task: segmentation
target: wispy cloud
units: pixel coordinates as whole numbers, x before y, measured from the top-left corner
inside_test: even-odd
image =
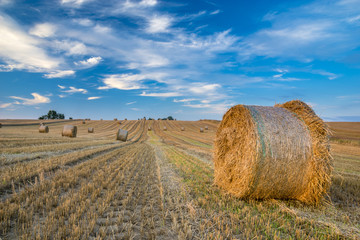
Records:
[[[88,91],[86,89],[78,88],[70,86],[68,90],[63,90],[63,92],[68,93],[79,93],[86,94]]]
[[[41,38],[45,38],[54,36],[54,35],[56,31],[56,26],[50,23],[40,23],[42,24],[37,24],[32,28],[29,31],[30,34]]]
[[[10,96],[10,98],[18,100],[22,101],[21,102],[17,102],[13,104],[28,105],[36,105],[46,103],[51,103],[50,98],[41,95],[37,93],[32,93],[30,94],[34,97],[32,99],[28,98],[26,98],[15,96]]]
[[[154,16],[148,19],[148,26],[146,29],[147,32],[152,33],[159,33],[168,32],[173,20],[172,19],[171,17],[164,15],[162,16]]]
[[[75,71],[71,70],[65,70],[63,71],[59,71],[53,72],[46,74],[42,75],[46,78],[61,78],[74,75],[75,73]]]
[[[125,104],[127,105],[131,105],[136,103],[138,101],[132,101],[134,102],[129,102]]]
[[[87,100],[94,100],[102,98],[103,97],[96,96],[92,96],[94,97],[88,97]]]
[[[160,73],[151,73],[147,74],[122,74],[106,75],[104,79],[102,79],[103,83],[105,84],[105,86],[99,87],[100,90],[109,89],[113,88],[123,90],[132,90],[146,88],[142,83],[143,80],[150,79],[160,81],[164,76],[164,74]]]
[[[49,56],[46,52],[41,46],[42,43],[25,32],[13,19],[6,15],[0,12],[0,31],[1,35],[0,42],[0,58],[4,59],[6,63],[18,69],[24,69],[32,71],[45,71],[54,69],[62,62],[59,60]]]
[[[10,103],[2,103],[1,105],[0,103],[0,108],[7,108],[12,106],[14,104]]]
[[[74,63],[75,65],[80,66],[87,68],[89,68],[95,66],[101,62],[102,60],[103,59],[99,56],[97,57],[92,57],[86,60],[80,61]]]
[[[61,4],[62,4],[69,7],[79,7],[84,4],[88,2],[94,1],[92,0],[61,0]]]
[[[158,97],[162,98],[173,97],[182,96],[182,94],[178,92],[169,92],[153,93],[146,93],[145,91],[141,93],[140,96],[151,97]]]

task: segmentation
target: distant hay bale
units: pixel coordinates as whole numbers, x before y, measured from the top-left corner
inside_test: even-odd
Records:
[[[149,125],[148,130],[149,131],[153,130],[152,129]]]
[[[208,130],[208,126],[205,126],[205,130]]]
[[[128,135],[128,131],[121,129],[119,129],[116,136],[116,140],[124,141],[124,143],[127,139]]]
[[[0,128],[2,128],[2,123],[0,123]]]
[[[118,124],[121,125],[121,121],[118,121]]]
[[[94,133],[94,128],[93,127],[89,127],[88,129],[88,133]]]
[[[100,120],[101,121],[103,121],[102,117]]]
[[[117,121],[119,119],[115,118],[114,117],[114,121]]]
[[[126,121],[127,121],[127,118],[123,119]]]
[[[185,131],[185,128],[183,127],[181,127],[181,131]]]
[[[84,119],[82,122],[82,124],[85,124],[86,123]]]
[[[332,169],[332,160],[329,149],[328,135],[329,131],[326,125],[314,112],[310,107],[301,101],[296,100],[270,107],[237,105],[226,112],[216,134],[214,146],[214,178],[215,184],[224,189],[229,193],[241,198],[250,199],[267,199],[271,198],[284,199],[296,199],[309,204],[315,204],[319,203],[330,187],[330,176]]]
[[[39,133],[48,133],[49,131],[49,130],[48,126],[42,125],[39,127]]]
[[[163,131],[167,131],[167,127],[165,125],[163,128]]]
[[[204,132],[204,128],[200,128],[200,132],[203,133]]]
[[[77,133],[77,126],[70,125],[66,125],[63,127],[62,136],[73,137],[71,138],[76,137]]]

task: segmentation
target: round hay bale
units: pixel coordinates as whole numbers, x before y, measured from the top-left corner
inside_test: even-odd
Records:
[[[123,119],[126,121],[127,121],[127,118]]]
[[[149,125],[148,130],[149,131],[153,130],[152,129]]]
[[[200,132],[203,133],[204,132],[204,128],[200,128]]]
[[[165,125],[163,128],[163,131],[167,131],[167,127]]]
[[[128,131],[121,129],[119,129],[116,136],[116,140],[124,141],[124,143],[127,139],[128,135]]]
[[[0,123],[0,128],[2,128],[2,123]]]
[[[62,136],[72,137],[76,137],[77,133],[77,126],[70,125],[66,125],[63,127]]]
[[[117,121],[117,118],[114,118],[114,121]]]
[[[42,125],[39,127],[39,133],[48,133],[49,131],[49,130],[48,126]]]
[[[89,127],[88,129],[88,133],[94,133],[94,128],[93,127]]]
[[[84,119],[82,122],[82,124],[85,124],[86,123]]]
[[[208,130],[208,126],[205,126],[205,130]]]
[[[185,128],[183,127],[181,127],[181,131],[185,131]]]
[[[301,101],[292,101],[272,107],[236,105],[226,112],[216,134],[214,146],[214,163],[215,167],[214,176],[215,184],[237,197],[248,199],[267,199],[271,198],[284,199],[296,199],[309,204],[318,204],[330,186],[330,176],[332,169],[332,159],[330,155],[328,139],[329,130],[322,120],[317,116],[311,108]]]

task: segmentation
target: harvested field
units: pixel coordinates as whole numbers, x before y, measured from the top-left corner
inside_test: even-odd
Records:
[[[120,124],[114,120],[104,121],[91,120],[82,125],[82,120],[60,122],[42,121],[51,128],[48,134],[39,133],[39,120],[1,120],[3,126],[0,130],[0,239],[9,239],[185,239],[360,239],[360,143],[359,123],[328,123],[334,134],[330,142],[334,159],[334,168],[330,190],[324,201],[318,206],[305,205],[296,200],[241,200],[225,194],[214,185],[213,143],[219,122],[213,121],[166,121],[126,120],[120,126],[129,133],[126,143],[114,140]],[[77,126],[77,138],[66,138],[61,136],[62,127],[67,124]],[[206,126],[210,129],[202,133],[198,130]],[[96,129],[95,133],[88,134],[88,128]]]

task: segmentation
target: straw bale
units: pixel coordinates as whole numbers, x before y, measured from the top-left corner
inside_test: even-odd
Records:
[[[183,127],[181,127],[181,131],[185,131],[185,128]]]
[[[2,123],[0,123],[0,128],[2,128]]]
[[[93,127],[89,127],[88,129],[88,133],[94,133],[94,128]]]
[[[152,129],[149,125],[148,130],[149,131],[153,130]]]
[[[165,125],[163,128],[163,131],[167,131],[167,127]]]
[[[204,132],[204,128],[200,128],[200,132],[203,133]]]
[[[76,137],[77,133],[77,126],[70,125],[66,125],[63,127],[62,136],[72,137]]]
[[[216,134],[214,146],[215,183],[229,193],[241,198],[250,199],[267,199],[271,198],[284,199],[296,199],[309,204],[318,204],[330,186],[330,176],[332,168],[332,161],[329,150],[328,136],[329,132],[325,124],[314,112],[311,108],[304,103],[297,100],[271,107],[236,105],[226,112]]]
[[[116,136],[116,140],[120,140],[125,142],[127,139],[128,135],[128,131],[121,129],[119,129]]]
[[[208,130],[208,126],[205,126],[205,130]]]
[[[42,125],[39,127],[39,133],[48,133],[49,131],[49,130],[48,126]]]
[[[86,123],[84,119],[82,122],[82,124],[85,124]]]
[[[114,118],[114,121],[117,121],[117,118]]]

